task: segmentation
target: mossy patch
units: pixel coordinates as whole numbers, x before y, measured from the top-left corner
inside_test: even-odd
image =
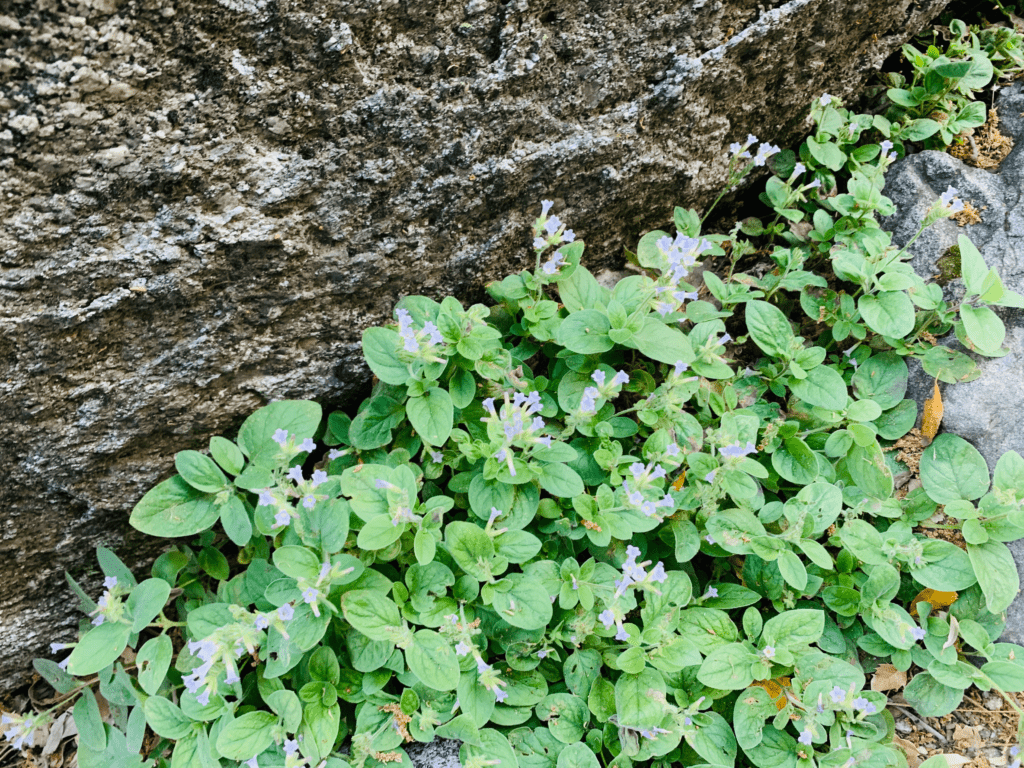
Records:
[[[961,256],[959,246],[955,245],[949,248],[936,262],[939,273],[935,278],[936,283],[942,286],[946,285],[954,279],[960,278],[962,274],[961,267]]]

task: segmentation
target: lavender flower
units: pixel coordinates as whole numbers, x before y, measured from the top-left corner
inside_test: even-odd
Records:
[[[291,603],[286,603],[277,609],[277,615],[279,619],[286,622],[291,620],[294,616],[294,609]]]
[[[599,614],[598,618],[606,628],[611,628],[611,627],[615,621],[614,615],[610,609],[606,609],[600,614]]]
[[[866,715],[871,715],[877,713],[877,707],[872,703],[863,697],[858,697],[853,702],[853,707],[859,711]]]
[[[291,515],[286,509],[279,509],[274,518],[275,522],[273,528],[281,527],[289,525],[291,521]]]
[[[275,499],[269,487],[264,489],[259,492],[259,506],[270,506],[275,503]]]
[[[314,441],[310,438],[306,438],[300,445],[300,449],[301,451],[309,453],[314,451],[316,446]]]
[[[663,583],[667,580],[667,573],[665,570],[663,562],[659,561],[652,570],[648,573],[648,580],[652,582]]]
[[[778,146],[774,146],[769,143],[761,143],[753,160],[754,164],[757,166],[764,166],[766,161],[772,156],[780,152],[781,150]]]
[[[836,685],[832,690],[829,695],[834,703],[839,703],[845,700],[846,693],[843,689]]]
[[[549,652],[547,649],[541,649],[541,650],[537,652],[537,657],[542,660],[548,656]]]
[[[458,657],[464,656],[468,654],[471,649],[471,647],[463,641],[460,641],[455,647],[455,651]]]
[[[103,583],[106,590],[112,590],[118,583],[117,577],[113,576],[107,576]]]
[[[776,654],[776,651],[774,647],[770,645],[766,645],[762,652],[763,657],[770,660],[774,658]]]
[[[496,698],[497,703],[502,703],[506,700],[508,696],[507,692],[500,688],[496,684],[492,690]]]
[[[281,429],[275,431],[272,437],[273,441],[278,443],[283,448],[288,439],[289,435],[288,430]]]
[[[913,627],[911,631],[912,636],[914,637],[915,641],[919,641],[923,640],[926,636],[926,632],[923,628],[919,627]]]
[[[799,742],[806,745],[811,745],[813,741],[813,734],[810,729],[806,729],[802,731],[798,739]]]
[[[707,592],[703,595],[702,599],[706,599],[715,598],[719,597],[719,593],[716,587],[708,587]]]
[[[304,479],[301,466],[294,466],[287,472],[287,477],[297,483],[304,482]]]
[[[739,442],[721,448],[721,455],[732,458],[741,458],[756,452],[756,448],[754,444],[748,441],[745,446],[740,446]]]
[[[312,487],[315,488],[322,484],[328,480],[328,476],[326,472],[322,470],[314,470],[311,480]]]
[[[302,506],[307,509],[311,509],[315,507],[316,503],[316,498],[311,494],[307,494],[309,495],[304,496],[302,502]]]

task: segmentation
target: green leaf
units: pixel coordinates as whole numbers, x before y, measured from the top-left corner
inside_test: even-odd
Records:
[[[792,586],[796,589],[802,592],[807,586],[807,572],[805,567],[799,556],[790,550],[785,550],[780,553],[777,563],[784,579]]]
[[[981,672],[988,676],[1001,689],[1008,692],[1019,692],[1024,691],[1024,665],[1014,662],[997,660],[988,662],[981,667]]]
[[[462,409],[468,407],[473,401],[476,395],[476,381],[471,371],[461,368],[456,368],[449,383],[449,393],[451,397],[452,404],[456,407]]]
[[[938,682],[930,673],[923,671],[917,673],[906,687],[904,691],[904,696],[918,714],[927,717],[941,717],[949,714],[958,707],[964,694],[961,690],[951,688]]]
[[[584,483],[577,472],[564,464],[553,463],[540,465],[536,470],[541,487],[546,491],[554,496],[565,498],[572,498],[584,493]]]
[[[503,621],[515,627],[526,630],[535,630],[544,628],[551,620],[553,613],[552,606],[547,591],[538,580],[529,578],[522,574],[510,574],[495,585],[513,585],[508,589],[496,590],[492,599],[492,607]]]
[[[799,764],[797,756],[797,749],[798,745],[795,739],[786,732],[777,730],[771,724],[764,727],[761,743],[751,748],[745,748],[744,750],[754,765],[766,768],[796,768]]]
[[[349,430],[349,438],[353,447],[359,450],[370,450],[384,446],[391,441],[391,431],[403,421],[406,405],[384,394],[371,399],[366,407],[362,409],[352,421]]]
[[[246,419],[239,431],[237,442],[243,453],[249,457],[250,462],[258,466],[271,469],[277,466],[276,458],[280,451],[280,445],[273,440],[274,433],[280,429],[286,430],[291,438],[298,444],[307,438],[312,438],[316,432],[322,417],[322,409],[318,403],[307,401],[278,401],[259,409]]]
[[[615,707],[619,724],[634,727],[651,727],[660,725],[663,715],[663,710],[657,699],[659,694],[664,695],[666,688],[664,679],[660,673],[648,668],[637,674],[621,674],[615,684]]]
[[[906,291],[882,291],[872,295],[861,295],[857,305],[862,317],[871,330],[884,336],[902,338],[913,330],[915,319],[915,310],[912,302]]]
[[[237,495],[231,494],[225,503],[219,506],[221,523],[229,538],[238,546],[245,546],[252,537],[252,522],[242,500]]]
[[[672,365],[680,361],[688,364],[694,361],[695,357],[691,344],[687,336],[678,330],[667,326],[663,322],[651,316],[644,319],[644,324],[636,339],[638,350],[651,359]]]
[[[454,521],[445,527],[445,542],[447,550],[455,561],[464,572],[480,581],[488,581],[492,576],[490,562],[495,553],[493,541],[479,526],[468,522]]]
[[[95,696],[89,687],[85,687],[79,699],[74,706],[74,719],[81,743],[88,749],[97,752],[105,752],[107,745],[107,736]]]
[[[438,727],[435,732],[438,737],[460,741],[478,746],[482,746],[478,728],[471,718],[464,714],[461,714],[444,724]]]
[[[884,412],[874,423],[880,437],[887,440],[896,440],[905,435],[912,429],[916,421],[918,410],[917,402],[906,398],[892,408]]]
[[[761,637],[763,643],[792,650],[798,647],[815,642],[820,638],[824,631],[824,622],[825,614],[822,610],[808,609],[798,609],[784,612],[768,620],[765,624]]]
[[[577,742],[570,744],[562,749],[558,756],[556,768],[601,768],[601,765],[597,758],[589,747],[582,743]]]
[[[571,313],[586,309],[598,309],[607,304],[610,297],[610,291],[599,284],[594,276],[585,268],[580,266],[568,277],[558,281],[558,290],[561,301]]]
[[[196,451],[185,450],[175,454],[175,465],[182,478],[197,490],[210,493],[216,493],[226,488],[228,484],[226,476],[212,459]]]
[[[260,754],[272,744],[274,739],[273,729],[279,720],[275,715],[264,711],[255,711],[244,714],[228,723],[217,737],[216,746],[218,752],[224,757],[230,760],[243,761]]]
[[[847,456],[846,463],[847,469],[858,488],[866,494],[877,499],[887,499],[893,494],[894,484],[892,473],[885,461],[885,457],[877,441],[873,441],[867,446],[853,445]]]
[[[841,411],[845,409],[848,401],[847,386],[841,375],[829,366],[825,365],[820,365],[807,372],[807,378],[800,380],[796,380],[791,383],[791,389],[794,395],[809,404],[833,411]]]
[[[730,643],[714,650],[705,659],[697,674],[697,679],[706,686],[722,690],[740,690],[746,688],[753,680],[752,665],[758,660],[758,656],[739,643]]]
[[[164,738],[177,740],[182,738],[193,729],[193,721],[181,711],[179,707],[165,698],[153,695],[142,704],[148,725],[156,734]]]
[[[968,544],[967,549],[981,588],[985,596],[987,609],[992,613],[998,614],[1005,610],[1013,601],[1020,589],[1020,580],[1015,562],[1009,548],[1002,542],[990,540],[982,544]]]
[[[514,564],[523,564],[530,560],[539,553],[542,547],[542,541],[532,534],[521,530],[510,530],[494,538],[496,553]]]
[[[920,462],[920,478],[925,491],[932,500],[941,505],[960,500],[972,501],[981,497],[989,488],[989,475],[986,462],[979,452],[963,438],[943,432],[923,452]]]
[[[784,359],[788,359],[790,355],[790,350],[794,337],[790,324],[784,313],[773,305],[763,301],[747,301],[745,310],[746,324],[752,340],[767,354],[773,357]]]
[[[309,581],[316,581],[320,571],[321,561],[312,551],[302,546],[288,545],[277,548],[273,554],[273,563],[282,573],[295,579],[305,579]]]
[[[305,748],[314,754],[314,759],[310,762],[317,763],[327,757],[333,749],[340,729],[340,706],[336,703],[327,707],[319,702],[314,702],[306,705],[303,712],[303,721],[299,732]]]
[[[813,482],[818,476],[818,463],[816,455],[803,440],[795,437],[783,440],[783,445],[775,450],[772,455],[772,465],[782,478],[792,483],[800,485],[807,485]]]
[[[71,674],[77,677],[84,677],[98,672],[114,662],[124,650],[131,632],[131,626],[127,624],[105,622],[88,631],[69,656],[67,670]]]
[[[969,554],[952,543],[940,540],[926,542],[925,554],[927,559],[924,565],[912,570],[913,577],[923,586],[940,591],[960,591],[968,588],[978,581]]]
[[[930,376],[950,384],[972,381],[980,376],[981,371],[971,358],[964,354],[941,345],[937,345],[928,349],[921,361],[924,371]]]
[[[963,322],[965,332],[970,340],[982,353],[991,355],[1000,351],[1006,336],[1006,329],[1001,319],[988,307],[973,307],[963,302],[960,307],[960,317]]]
[[[480,746],[468,743],[463,743],[459,752],[460,764],[464,766],[476,757],[476,764],[485,765],[496,765],[500,768],[518,768],[518,763],[514,752],[505,736],[493,729],[483,729],[479,731]]]
[[[245,458],[241,451],[232,441],[219,436],[215,436],[210,439],[209,448],[210,454],[220,467],[231,474],[236,475],[242,472],[245,464]]]
[[[920,118],[912,121],[904,127],[903,139],[909,141],[921,141],[932,136],[940,130],[940,123],[927,118]]]
[[[457,658],[449,643],[442,638],[438,633],[431,630],[423,629],[415,632],[413,644],[405,652],[406,661],[412,671],[424,685],[438,691],[454,690],[457,686],[460,672]]]
[[[398,333],[392,329],[381,327],[372,327],[365,330],[362,335],[362,347],[364,356],[372,372],[383,382],[396,386],[405,384],[410,377],[408,366],[399,360],[398,351],[402,346],[402,340]]]
[[[846,156],[835,143],[828,141],[819,142],[810,136],[805,142],[812,156],[817,162],[833,171],[838,171],[843,168],[846,162]]]
[[[576,744],[582,739],[590,719],[590,712],[584,700],[574,695],[563,693],[557,693],[546,696],[535,707],[535,713],[539,719],[546,722],[551,733],[557,739],[565,744]]]
[[[608,317],[602,312],[592,309],[587,309],[571,314],[563,320],[558,327],[557,336],[558,343],[570,350],[579,354],[599,354],[612,349],[613,343],[608,336],[608,332],[611,327]]]
[[[162,610],[168,599],[171,587],[165,580],[158,578],[152,578],[144,581],[133,589],[126,602],[126,606],[133,620],[131,631],[135,633],[141,632]]]
[[[173,538],[186,536],[201,532],[211,527],[219,517],[220,511],[214,502],[214,496],[196,491],[178,475],[160,483],[145,494],[132,511],[129,521],[134,528],[149,535],[164,538]]]
[[[446,390],[436,387],[427,390],[422,397],[410,398],[406,404],[406,412],[410,422],[417,433],[427,445],[440,446],[448,439],[452,429],[454,411],[451,398]]]
[[[392,627],[401,627],[402,621],[398,606],[391,600],[375,591],[369,590],[355,590],[342,594],[341,607],[345,618],[351,626],[371,640],[390,641],[390,635],[385,630]]]
[[[395,525],[389,515],[381,515],[364,524],[357,537],[357,546],[364,551],[382,550],[388,547],[400,538],[407,528],[405,524]]]

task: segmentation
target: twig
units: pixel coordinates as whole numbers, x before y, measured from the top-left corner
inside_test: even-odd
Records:
[[[902,706],[890,703],[889,706],[899,709],[904,714],[916,722],[922,727],[937,738],[945,745],[949,743],[947,738],[910,710]]]

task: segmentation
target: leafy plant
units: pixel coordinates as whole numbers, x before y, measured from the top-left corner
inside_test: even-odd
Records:
[[[641,238],[634,254],[639,271],[606,288],[581,263],[584,247],[545,203],[534,227],[535,267],[488,286],[493,307],[411,296],[399,301],[393,323],[364,332],[363,351],[377,383],[354,415],[323,412],[312,402],[275,402],[248,417],[234,441],[215,436],[208,453],[179,452],[174,475],[143,496],[130,519],[145,534],[180,539],[140,583],[111,551],[97,550],[106,590],[96,602],[69,578],[89,620],[65,661],[36,660],[36,668],[74,708],[82,767],[143,765],[142,746],[163,765],[360,768],[408,760],[402,744],[442,737],[460,740],[464,768],[626,768],[630,766],[903,766],[885,696],[864,687],[878,663],[917,670],[903,695],[923,715],[952,712],[968,686],[1000,691],[1024,691],[1024,648],[997,642],[1020,582],[1005,542],[1024,536],[1024,459],[1012,452],[1001,458],[992,477],[978,451],[958,437],[940,434],[921,456],[921,489],[895,495],[893,476],[903,469],[886,449],[914,426],[917,406],[906,397],[909,355],[944,382],[977,375],[970,357],[923,340],[951,328],[980,354],[1000,354],[1004,330],[989,305],[1021,306],[965,237],[959,242],[967,297],[958,309],[917,277],[876,219],[893,207],[881,192],[893,142],[865,143],[869,132],[906,137],[918,124],[853,115],[825,95],[811,108],[816,130],[796,155],[750,138],[732,146],[729,186],[764,164],[775,171],[764,192],[776,221],[745,220],[728,235],[704,235],[697,211],[675,209],[675,235],[655,230]],[[20,747],[50,714],[3,715],[8,737]],[[726,266],[702,276],[712,302],[685,279],[709,257]],[[951,189],[930,210],[921,228],[953,213],[958,203]],[[935,536],[938,504],[963,539],[962,546]],[[770,248],[771,272],[746,272],[758,247]],[[934,592],[955,592],[948,611],[933,608]],[[94,689],[108,702],[104,723]]]

